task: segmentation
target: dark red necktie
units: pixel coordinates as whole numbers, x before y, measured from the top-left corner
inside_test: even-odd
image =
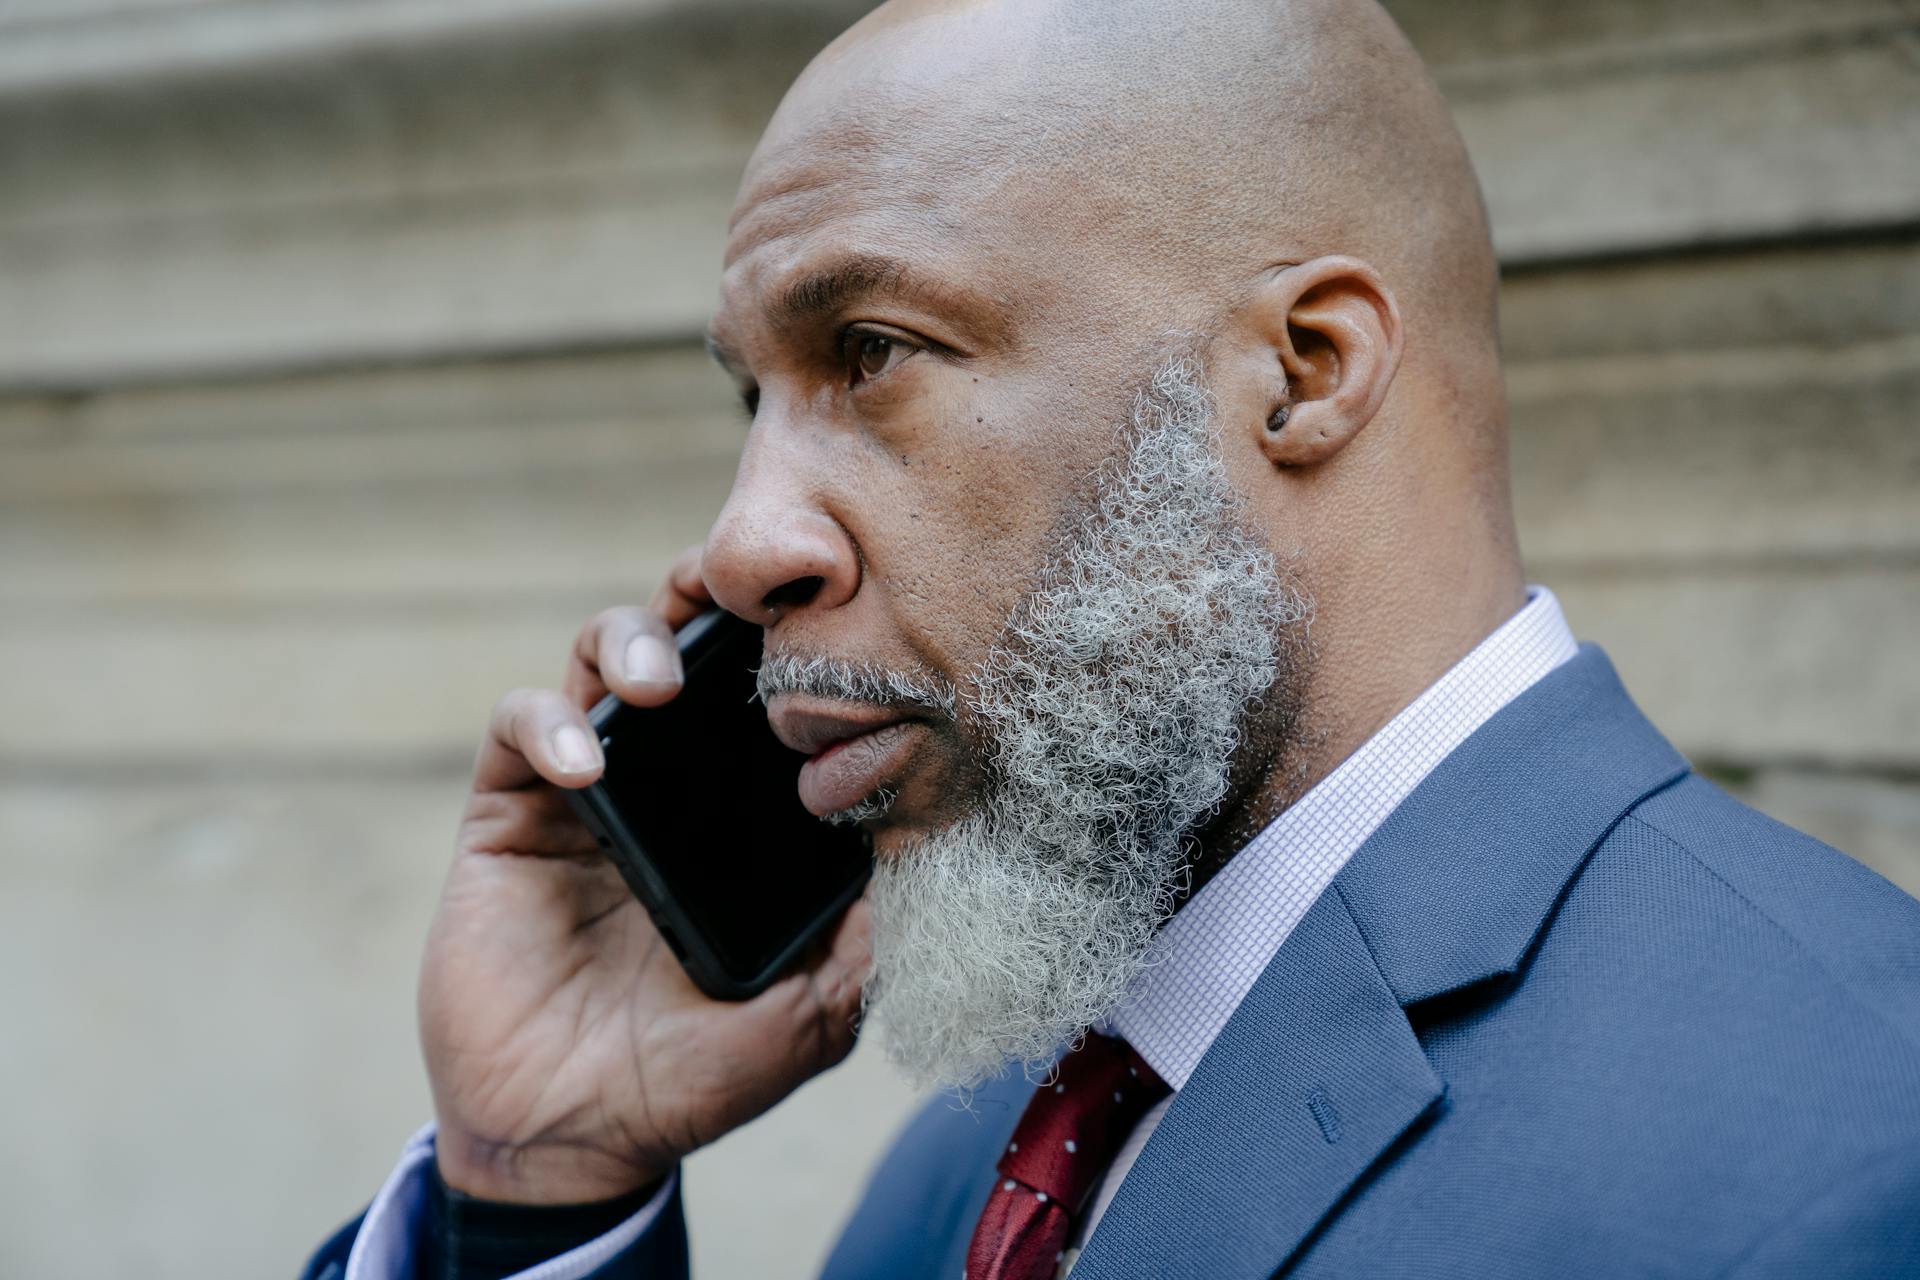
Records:
[[[1000,1174],[973,1235],[967,1257],[965,1280],[1052,1280],[1069,1242],[1075,1219],[1141,1117],[1170,1091],[1139,1055],[1118,1039],[1089,1032],[1084,1045],[1061,1059],[1054,1079],[1037,1089],[996,1166]]]

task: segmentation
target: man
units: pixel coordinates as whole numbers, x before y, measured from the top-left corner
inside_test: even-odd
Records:
[[[1745,809],[1699,778],[1637,713],[1599,651],[1575,647],[1551,593],[1523,585],[1509,505],[1492,252],[1473,173],[1429,77],[1371,0],[889,3],[824,52],[788,95],[749,166],[733,220],[712,344],[754,417],[733,492],[702,550],[681,560],[649,609],[613,609],[582,631],[561,690],[510,693],[496,708],[421,981],[421,1023],[437,1116],[364,1217],[322,1248],[310,1276],[672,1277],[686,1269],[675,1165],[845,1055],[861,1008],[913,1079],[946,1086],[889,1154],[826,1268],[833,1278],[1683,1275],[1894,1275],[1920,1264],[1920,906],[1842,856]],[[751,1002],[715,1004],[693,988],[562,801],[602,765],[581,711],[607,690],[649,706],[678,690],[670,633],[712,601],[766,628],[762,686],[776,732],[811,751],[800,794],[818,816],[865,824],[877,853],[874,884],[819,956]]]

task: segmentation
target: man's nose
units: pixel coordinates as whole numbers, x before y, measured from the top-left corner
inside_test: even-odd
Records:
[[[702,562],[702,574],[717,603],[742,618],[770,627],[797,609],[831,609],[851,599],[860,586],[861,559],[847,531],[822,505],[817,494],[810,492],[799,459],[780,456],[764,431],[756,430],[750,437],[728,499],[708,536]]]

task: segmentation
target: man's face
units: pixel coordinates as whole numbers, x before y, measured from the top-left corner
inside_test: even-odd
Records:
[[[1298,715],[1297,630],[1307,611],[1246,519],[1213,449],[1211,405],[1190,350],[1168,297],[1144,292],[1127,259],[1091,247],[1084,219],[1031,174],[982,168],[908,103],[868,105],[882,132],[836,110],[809,116],[803,84],[751,167],[733,226],[713,344],[754,416],[733,492],[710,537],[703,571],[721,604],[767,626],[764,686],[776,732],[814,757],[802,768],[801,796],[818,815],[862,820],[875,838],[873,998],[897,1060],[919,1078],[967,1084],[1009,1059],[1038,1058],[1116,1003],[1167,912],[1196,827],[1230,796],[1235,749],[1250,733],[1266,748]],[[1278,682],[1254,726],[1246,712]]]
[[[751,166],[732,228],[712,343],[753,414],[734,489],[709,538],[705,575],[723,605],[768,624],[768,655],[820,656],[962,684],[1002,628],[1060,528],[1078,516],[1167,324],[1132,324],[1139,302],[1117,264],[1070,246],[1078,236],[1050,193],[979,160],[908,99],[867,98],[871,115],[849,120],[843,104],[811,104],[802,85]],[[862,742],[859,763],[883,765],[898,798],[872,832],[880,856],[956,817],[955,798],[977,785],[964,735],[932,718]],[[864,779],[844,752],[836,768],[810,767],[804,794],[819,813],[845,808]],[[798,697],[780,711],[799,746],[843,736],[837,709]]]

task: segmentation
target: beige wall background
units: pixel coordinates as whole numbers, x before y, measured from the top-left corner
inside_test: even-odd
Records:
[[[412,1034],[411,981],[477,733],[500,690],[550,680],[580,619],[646,594],[673,548],[696,539],[724,492],[743,427],[697,343],[716,277],[722,222],[743,157],[792,73],[863,7],[857,0],[0,0],[0,1097],[0,1275],[246,1277],[292,1274],[309,1247],[368,1198],[428,1106]],[[1517,493],[1529,563],[1687,753],[1758,805],[1920,888],[1920,9],[1904,0],[1400,0],[1391,6],[1438,69],[1483,172],[1504,260]],[[808,1274],[908,1099],[868,1051],[688,1166],[697,1265],[706,1277]]]

